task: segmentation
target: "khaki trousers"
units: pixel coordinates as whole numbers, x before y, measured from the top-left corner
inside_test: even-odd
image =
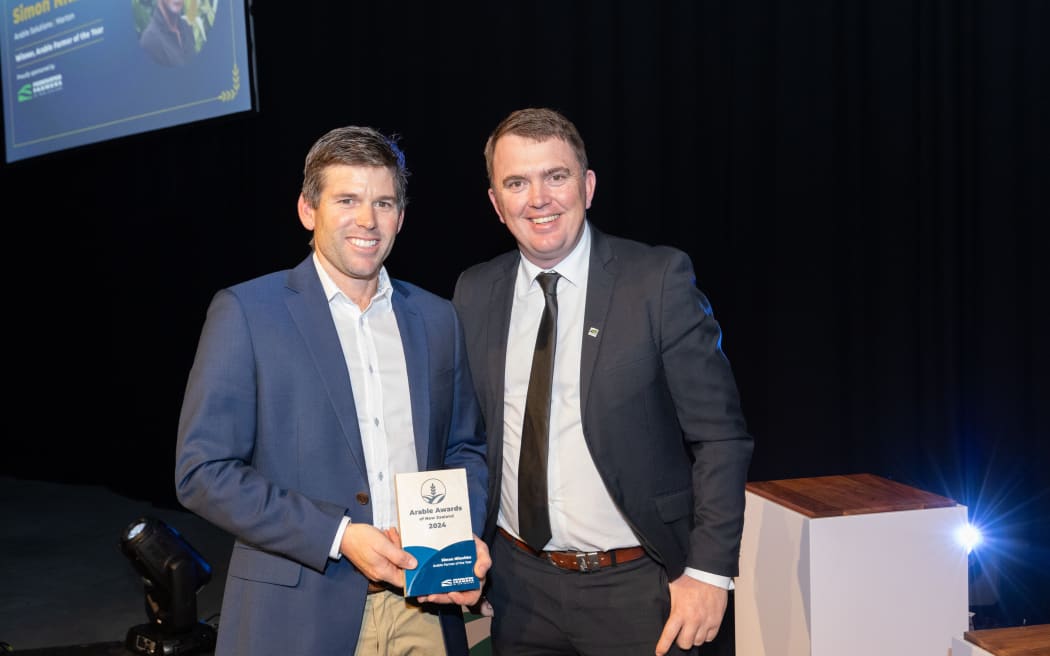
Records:
[[[447,656],[438,615],[424,611],[419,605],[409,602],[403,597],[390,591],[381,591],[367,595],[359,639],[354,656]]]

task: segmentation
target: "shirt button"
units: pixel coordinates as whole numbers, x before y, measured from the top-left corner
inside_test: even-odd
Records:
[[[369,503],[370,499],[369,495],[364,492],[358,492],[355,497],[359,504],[363,505],[367,505]]]
[[[377,428],[380,424],[379,420],[378,418],[374,418],[374,424]]]

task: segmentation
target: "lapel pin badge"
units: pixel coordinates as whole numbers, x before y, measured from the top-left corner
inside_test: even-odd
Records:
[[[591,327],[588,331],[588,336],[593,337],[597,337],[599,333],[599,329],[595,328],[596,327]]]

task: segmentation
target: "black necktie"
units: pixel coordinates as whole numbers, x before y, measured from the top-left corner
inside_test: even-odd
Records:
[[[518,505],[519,529],[523,540],[538,551],[543,550],[551,536],[547,492],[548,439],[552,383],[557,333],[557,308],[556,287],[559,274],[552,272],[538,274],[537,279],[545,294],[545,305],[537,336],[527,394],[519,459],[518,482]]]

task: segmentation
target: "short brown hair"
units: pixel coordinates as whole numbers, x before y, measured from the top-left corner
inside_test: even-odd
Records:
[[[487,139],[484,151],[487,173],[491,185],[493,181],[493,158],[496,142],[503,136],[511,134],[539,141],[555,138],[565,141],[574,151],[582,170],[586,171],[588,167],[588,160],[583,140],[574,124],[562,114],[554,110],[546,108],[527,108],[514,111],[501,121]]]
[[[396,200],[399,209],[403,211],[407,203],[407,180],[409,173],[406,167],[404,154],[397,145],[397,136],[386,136],[371,127],[347,126],[331,130],[316,141],[306,156],[302,194],[311,207],[317,208],[325,181],[324,174],[328,167],[338,165],[384,167],[390,170],[394,177]]]

